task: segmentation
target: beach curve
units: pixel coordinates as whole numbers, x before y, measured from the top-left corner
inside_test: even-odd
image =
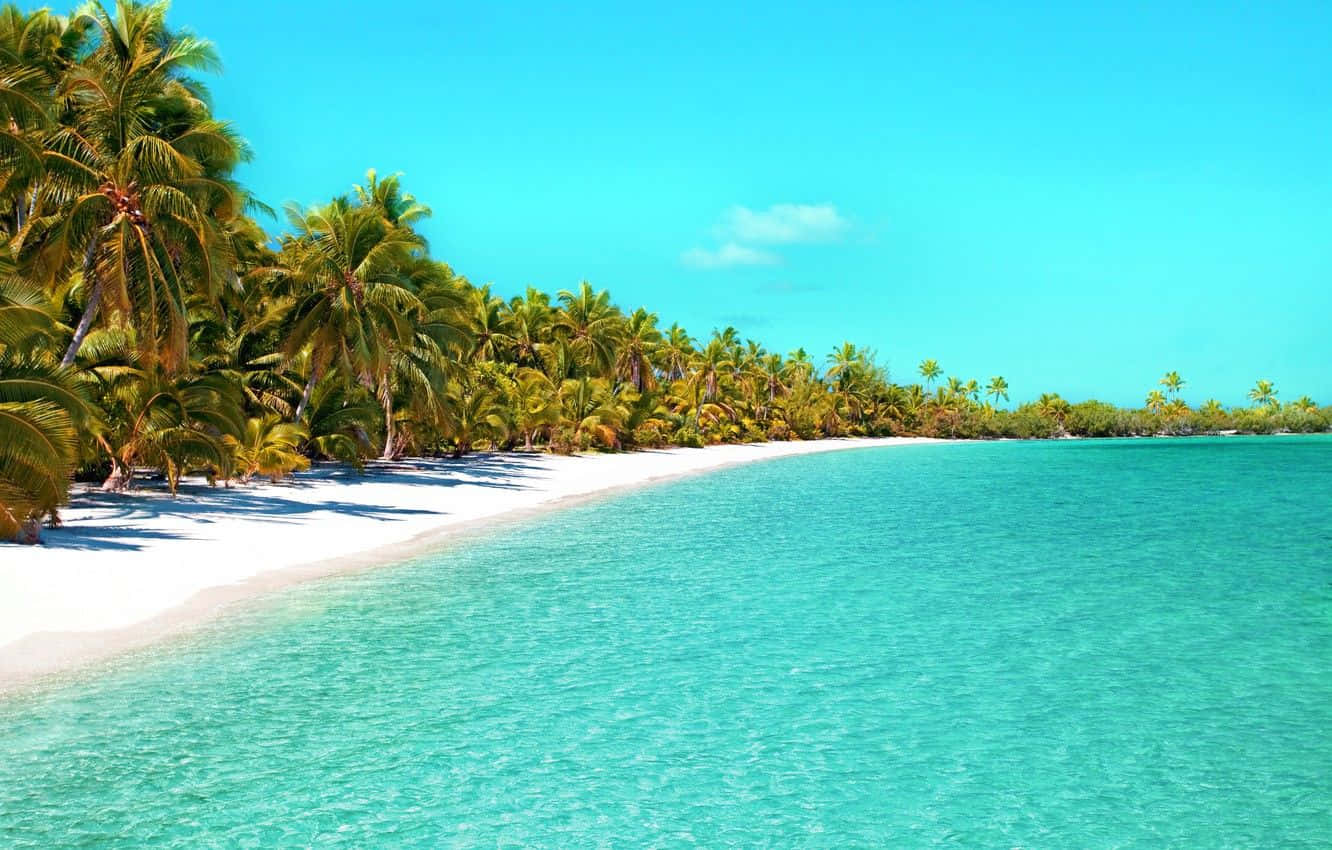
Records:
[[[63,514],[64,527],[47,531],[45,546],[0,545],[0,692],[10,691],[173,636],[214,617],[229,604],[318,577],[396,562],[445,543],[488,522],[553,508],[596,495],[739,464],[822,452],[941,442],[932,439],[895,437],[744,444],[572,456],[521,453],[479,454],[458,460],[411,459],[368,466],[364,475],[344,466],[325,465],[283,482],[211,487],[201,480],[185,481],[176,499],[160,489],[143,489],[127,495],[78,492]]]

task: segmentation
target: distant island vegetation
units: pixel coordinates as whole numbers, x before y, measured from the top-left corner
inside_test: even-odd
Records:
[[[138,475],[162,475],[173,491],[187,472],[223,481],[283,476],[324,458],[360,465],[369,458],[512,450],[565,452],[868,435],[992,438],[1089,437],[1327,431],[1332,412],[1305,396],[1282,404],[1275,385],[1260,379],[1249,393],[1253,406],[1229,410],[1212,400],[1193,408],[1183,400],[1184,379],[1170,371],[1137,410],[1046,394],[1008,410],[1009,386],[1001,375],[982,381],[948,376],[936,360],[925,360],[904,384],[894,381],[867,348],[847,342],[825,355],[773,352],[729,326],[700,337],[644,308],[627,312],[587,281],[552,295],[532,288],[508,300],[468,281],[432,255],[417,226],[431,211],[404,190],[399,177],[370,174],[351,193],[310,209],[288,206],[286,232],[273,239],[252,216],[270,214],[233,176],[250,152],[234,127],[214,116],[197,74],[219,69],[210,43],[166,26],[166,4],[120,1],[111,9],[93,4],[68,17],[6,5],[0,13],[0,155],[3,159],[0,218],[7,250],[0,254],[0,540],[55,517],[73,480],[100,481],[107,490],[126,489]]]

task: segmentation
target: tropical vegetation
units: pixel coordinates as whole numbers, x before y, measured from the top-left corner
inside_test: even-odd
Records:
[[[251,154],[234,127],[213,115],[200,74],[218,69],[210,43],[166,25],[166,4],[118,0],[112,8],[94,3],[67,17],[6,6],[0,11],[0,270],[0,539],[34,536],[39,521],[54,521],[74,479],[118,492],[151,475],[174,489],[187,473],[225,484],[285,476],[321,459],[355,464],[410,455],[462,455],[475,450],[575,452],[752,441],[895,434],[968,438],[1136,435],[1327,430],[1332,412],[1305,397],[1283,405],[1270,381],[1257,381],[1245,410],[1184,403],[1180,375],[1169,372],[1137,411],[1092,401],[1073,404],[1052,393],[1007,410],[1010,388],[1002,375],[980,381],[947,375],[933,358],[919,364],[920,382],[896,384],[870,349],[846,341],[824,357],[777,352],[727,326],[699,337],[646,309],[622,310],[606,291],[585,281],[551,295],[535,289],[507,298],[470,282],[433,254],[419,227],[432,211],[406,191],[399,176],[370,173],[351,192],[310,208],[289,206],[274,238],[255,219],[273,215],[236,181],[236,170]]]

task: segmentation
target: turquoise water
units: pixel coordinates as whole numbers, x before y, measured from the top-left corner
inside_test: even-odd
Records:
[[[0,705],[0,847],[931,847],[1315,847],[1332,843],[1332,439],[1288,438],[936,445],[808,456],[736,468],[550,514],[410,564],[288,590],[170,647]]]

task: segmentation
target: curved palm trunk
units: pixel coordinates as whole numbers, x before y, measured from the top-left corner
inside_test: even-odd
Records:
[[[308,405],[314,388],[318,379],[318,369],[312,366],[310,376],[306,383],[300,400],[295,410],[293,421],[299,423]]]
[[[101,285],[99,281],[94,287],[79,323],[76,327],[70,343],[61,361],[61,367],[68,367],[73,364],[84,340],[89,332],[99,307],[101,294]]]
[[[132,470],[122,465],[113,458],[112,463],[112,470],[101,486],[101,492],[123,492],[131,487],[132,479]]]
[[[99,279],[94,284],[83,314],[71,340],[70,344],[61,361],[62,367],[68,367],[73,364],[80,348],[90,329],[99,307],[102,293],[102,285]],[[86,284],[92,275],[92,260],[99,239],[95,234],[90,241],[86,250],[83,266],[83,279]]]

